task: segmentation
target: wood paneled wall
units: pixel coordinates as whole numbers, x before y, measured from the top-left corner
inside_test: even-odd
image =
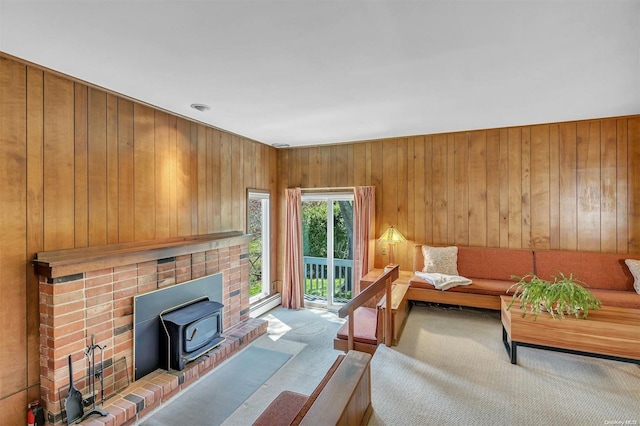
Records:
[[[442,245],[577,250],[630,253],[640,253],[640,116],[624,117],[409,137],[327,146],[290,149],[279,153],[281,188],[300,186],[306,188],[338,186],[371,185],[376,186],[376,223],[378,236],[390,225],[396,226],[408,239],[408,243],[398,245],[396,251],[402,269],[410,269],[413,243]],[[376,266],[381,267],[389,260],[376,249]]]
[[[269,190],[275,201],[277,186],[277,152],[272,147],[190,121],[0,55],[0,278],[0,424],[24,424],[27,402],[39,395],[39,331],[38,282],[29,263],[36,252],[123,242],[149,240],[246,229],[246,188]],[[272,213],[275,228],[277,202]]]

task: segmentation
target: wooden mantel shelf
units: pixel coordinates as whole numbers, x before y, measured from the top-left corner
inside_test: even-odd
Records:
[[[239,232],[227,232],[161,240],[125,243],[43,252],[37,253],[32,263],[38,275],[48,278],[58,278],[90,271],[149,261],[162,259],[220,248],[247,242],[252,235]]]

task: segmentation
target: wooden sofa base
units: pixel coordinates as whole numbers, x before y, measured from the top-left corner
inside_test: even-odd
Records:
[[[409,300],[435,303],[440,303],[453,305],[457,305],[495,310],[500,310],[500,296],[486,295],[474,293],[469,293],[413,288],[410,287],[407,292],[407,297]]]

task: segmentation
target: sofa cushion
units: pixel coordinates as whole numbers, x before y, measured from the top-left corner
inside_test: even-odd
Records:
[[[434,247],[423,245],[422,247],[423,261],[423,267],[420,272],[439,273],[449,275],[458,275],[457,260],[458,247],[454,246],[444,247]]]
[[[529,250],[494,248],[466,247],[458,247],[457,262],[458,275],[462,275],[471,279],[477,278],[512,281],[512,275],[521,276],[533,273],[534,269],[534,263],[533,252]],[[422,245],[419,244],[414,246],[414,258],[413,271],[422,271],[424,267],[424,257],[422,253]]]
[[[377,332],[377,327],[378,321],[376,308],[360,307],[355,310],[354,314],[355,318],[354,325],[354,341],[374,345],[378,345]],[[348,322],[345,322],[339,329],[337,333],[337,337],[344,340],[348,340]]]
[[[640,259],[638,255],[611,253],[565,251],[534,251],[536,272],[540,278],[551,280],[561,271],[566,277],[573,273],[573,277],[585,283],[589,289],[607,289],[623,291],[634,291],[633,283],[634,279],[624,262],[626,258]]]
[[[252,426],[287,426],[291,425],[297,415],[308,399],[308,396],[296,392],[284,391],[278,395],[254,422]]]
[[[507,293],[507,291],[515,282],[515,280],[511,281],[480,279],[472,278],[472,283],[465,286],[459,286],[448,289],[447,292],[457,292],[478,294],[499,296],[502,295],[511,294],[512,292]],[[425,280],[414,275],[409,282],[410,286],[414,288],[418,288],[436,291],[441,291],[434,288],[435,287]]]
[[[458,254],[458,270],[460,275],[473,279],[477,278],[512,281],[512,276],[517,276],[521,277],[530,274],[534,272],[534,261],[533,252],[529,250],[494,248],[464,247],[459,247]]]
[[[595,296],[601,300],[603,306],[613,306],[640,309],[640,294],[633,292],[627,291],[600,289],[590,289],[594,296]]]

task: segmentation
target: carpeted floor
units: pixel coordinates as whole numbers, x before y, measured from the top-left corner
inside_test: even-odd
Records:
[[[413,306],[399,345],[391,348],[380,346],[371,362],[373,414],[369,425],[425,425],[440,424],[499,425],[589,425],[640,424],[640,367],[636,365],[522,347],[518,349],[518,365],[511,365],[503,345],[499,312],[431,306]],[[234,426],[250,425],[283,389],[310,394],[340,352],[333,350],[333,339],[342,322],[335,314],[322,310],[306,309],[295,311],[278,308],[263,317],[269,319],[269,330],[248,348],[225,363],[220,369],[235,360],[246,373],[260,371],[254,365],[260,359],[248,360],[240,358],[249,349],[259,349],[284,354],[287,358],[281,368],[267,367],[266,378],[258,380],[232,402],[224,402],[226,397],[237,392],[226,386],[223,393],[213,393],[205,383],[194,385],[196,401],[180,396],[169,404],[184,405],[183,412],[195,412],[198,416],[167,419],[165,406],[142,424],[149,426],[188,425],[198,424]],[[221,400],[223,416],[214,418],[207,413],[213,409],[216,400]]]
[[[369,425],[413,425],[446,424],[501,425],[589,425],[640,424],[640,367],[633,364],[528,348],[518,348],[518,366],[510,363],[501,339],[501,326],[499,312],[468,309],[445,309],[434,306],[414,306],[398,346],[390,348],[381,345],[372,360],[372,403],[375,410]]]

